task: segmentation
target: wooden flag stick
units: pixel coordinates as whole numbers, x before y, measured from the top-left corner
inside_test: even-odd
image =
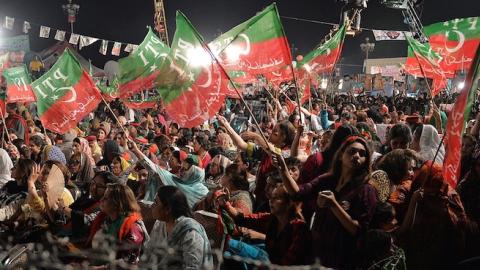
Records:
[[[428,79],[424,70],[421,64],[420,65],[420,61],[419,58],[415,52],[414,53],[414,54],[420,68],[422,74],[424,78],[427,88],[429,92],[430,99],[434,98],[432,96],[432,91],[430,86],[428,82]]]
[[[3,111],[0,107],[0,113],[4,127],[4,132],[6,132],[8,141],[11,144],[12,143],[9,132],[8,133],[8,129],[7,127],[5,118],[3,112]],[[4,140],[4,134],[2,131],[2,143]],[[6,103],[5,106],[6,108]]]
[[[117,117],[106,100],[105,99],[101,93],[100,95],[101,97],[103,102],[104,102],[107,107],[113,116],[117,123],[125,134],[126,135],[128,135],[128,133],[126,129],[124,128],[122,124]]]

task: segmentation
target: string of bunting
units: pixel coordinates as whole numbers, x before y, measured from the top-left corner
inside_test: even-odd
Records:
[[[69,34],[68,42],[73,45],[78,45],[80,50],[84,47],[89,46],[98,41],[101,40],[100,48],[99,49],[99,53],[103,55],[107,55],[109,43],[113,43],[111,51],[111,55],[119,56],[120,54],[122,45],[125,45],[124,50],[125,52],[129,53],[137,49],[139,45],[128,43],[115,41],[102,38],[93,37],[70,32],[52,27],[23,20],[22,31],[24,34],[28,34],[31,30],[33,25],[39,27],[39,38],[48,38],[52,37],[58,41],[67,41],[67,34]],[[15,18],[13,17],[5,16],[5,17],[1,25],[2,29],[13,30],[15,22]],[[55,30],[55,34],[51,33]]]

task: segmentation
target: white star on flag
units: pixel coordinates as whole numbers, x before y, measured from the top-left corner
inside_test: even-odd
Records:
[[[192,82],[195,81],[195,78],[193,73],[191,72],[189,72],[188,76],[191,82],[192,80]]]
[[[156,69],[157,67],[154,63],[151,67],[150,65],[150,72],[154,72]]]

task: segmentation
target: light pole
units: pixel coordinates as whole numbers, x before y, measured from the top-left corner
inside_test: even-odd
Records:
[[[68,4],[61,5],[63,10],[67,15],[68,23],[70,23],[71,29],[71,33],[73,33],[73,25],[76,21],[76,15],[78,14],[80,7],[80,5],[76,4],[72,4],[72,0],[68,0]]]
[[[365,53],[365,60],[363,66],[363,72],[366,73],[366,60],[368,60],[369,54],[371,51],[372,53],[375,47],[375,43],[370,43],[368,38],[369,37],[365,38],[365,43],[361,43],[360,46],[361,50]]]

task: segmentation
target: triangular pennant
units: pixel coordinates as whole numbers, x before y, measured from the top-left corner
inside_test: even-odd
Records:
[[[83,47],[88,46],[92,44],[97,41],[98,41],[98,38],[91,37],[85,36],[80,36],[79,49],[81,50]]]

